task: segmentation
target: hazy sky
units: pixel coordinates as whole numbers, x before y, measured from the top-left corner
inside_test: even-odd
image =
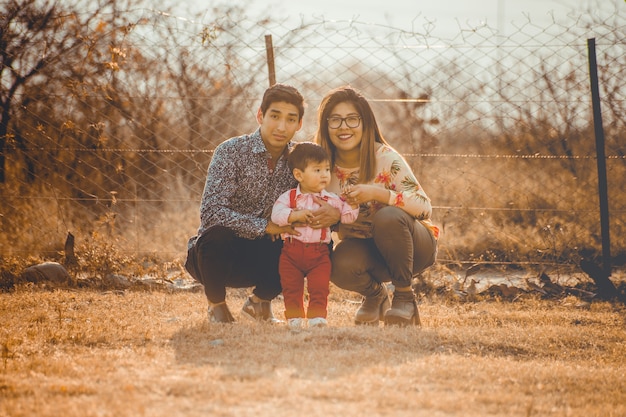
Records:
[[[459,34],[460,29],[472,29],[484,25],[496,29],[503,35],[509,35],[518,31],[514,26],[530,22],[539,27],[549,27],[554,20],[563,21],[572,12],[576,17],[586,11],[598,9],[600,3],[605,12],[612,13],[615,9],[626,14],[626,0],[419,0],[250,0],[247,15],[251,20],[258,16],[271,16],[275,22],[284,22],[286,30],[296,27],[303,19],[310,23],[312,18],[328,20],[354,20],[360,23],[371,23],[391,26],[413,32],[427,32],[432,36],[444,39],[452,38]],[[190,0],[177,3],[180,10],[191,11],[193,15],[207,11],[213,4],[236,4],[237,0]]]
[[[573,10],[586,9],[597,2],[621,4],[626,11],[625,0],[441,0],[435,1],[427,0],[258,0],[252,0],[253,7],[271,12],[276,17],[297,19],[301,16],[309,18],[315,16],[330,20],[356,20],[370,23],[387,24],[406,30],[420,30],[426,23],[431,22],[437,35],[444,37],[458,33],[460,27],[466,28],[485,24],[507,34],[513,21],[530,21],[540,26],[551,23],[553,17],[563,17]]]

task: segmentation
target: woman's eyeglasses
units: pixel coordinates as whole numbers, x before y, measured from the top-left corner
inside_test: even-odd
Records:
[[[327,119],[328,127],[332,129],[336,129],[340,128],[344,121],[348,128],[356,128],[360,126],[361,120],[361,116],[349,116],[344,118],[338,117],[331,117]]]

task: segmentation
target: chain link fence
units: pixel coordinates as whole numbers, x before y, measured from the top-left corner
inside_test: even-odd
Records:
[[[405,155],[434,204],[434,221],[442,228],[439,263],[445,265],[492,263],[528,268],[547,265],[576,266],[582,257],[597,258],[601,252],[597,165],[589,77],[587,39],[596,39],[609,192],[611,251],[614,265],[623,265],[626,245],[626,198],[620,187],[626,175],[625,139],[626,19],[623,12],[601,6],[573,13],[544,27],[523,16],[514,22],[515,31],[504,36],[491,26],[459,27],[458,35],[448,39],[434,38],[430,22],[413,31],[355,21],[333,21],[314,16],[289,24],[268,18],[250,19],[242,7],[224,6],[190,19],[147,8],[116,9],[114,1],[91,13],[71,11],[46,22],[28,24],[2,9],[7,47],[3,53],[0,232],[0,256],[59,258],[68,232],[74,234],[81,255],[96,257],[93,247],[106,247],[109,254],[132,257],[149,256],[168,261],[184,259],[187,238],[195,233],[199,222],[199,202],[213,149],[225,139],[256,130],[255,114],[263,91],[269,84],[268,64],[274,64],[276,81],[299,87],[307,102],[304,125],[295,140],[310,140],[316,130],[316,107],[327,90],[349,83],[370,98],[386,139]],[[267,62],[268,50],[275,60]]]

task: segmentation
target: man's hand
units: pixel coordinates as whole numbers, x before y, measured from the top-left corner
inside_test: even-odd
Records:
[[[316,196],[316,202],[322,206],[313,212],[313,216],[310,220],[309,226],[315,229],[317,229],[329,227],[337,223],[341,220],[341,213],[339,209],[334,207],[324,200]]]
[[[295,230],[293,225],[280,226],[275,223],[269,220],[265,230],[266,235],[268,235],[272,241],[281,240],[281,233],[286,233],[295,235],[299,236],[301,234]]]

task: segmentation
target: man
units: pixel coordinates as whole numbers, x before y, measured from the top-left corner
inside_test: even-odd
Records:
[[[271,307],[271,300],[281,293],[280,277],[278,271],[278,262],[282,246],[280,235],[284,233],[297,233],[291,225],[279,226],[269,220],[274,202],[282,193],[297,185],[287,164],[287,156],[292,145],[291,141],[296,132],[301,128],[304,111],[304,101],[302,96],[294,87],[282,84],[276,84],[266,90],[256,116],[259,127],[254,133],[228,139],[216,148],[209,167],[200,208],[201,223],[197,235],[189,239],[187,260],[185,267],[194,278],[203,284],[209,305],[208,316],[210,322],[227,323],[235,321],[226,303],[226,287],[237,288],[255,287],[242,308],[243,314],[259,321],[277,322]],[[320,199],[321,207],[312,219],[312,227],[319,228],[327,227],[339,221],[339,211]]]

